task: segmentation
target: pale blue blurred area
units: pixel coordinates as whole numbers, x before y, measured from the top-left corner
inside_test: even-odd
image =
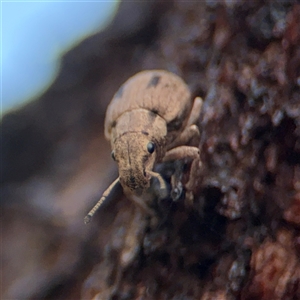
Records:
[[[41,92],[50,85],[57,73],[59,62],[61,55],[89,35],[96,32],[105,27],[113,17],[117,9],[119,2],[117,1],[99,1],[95,2],[83,1],[79,2],[71,1],[50,1],[23,2],[2,1],[2,37],[1,46],[2,54],[1,58],[2,76],[2,113],[20,104]]]

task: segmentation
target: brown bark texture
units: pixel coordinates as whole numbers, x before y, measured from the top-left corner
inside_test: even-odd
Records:
[[[300,299],[300,4],[296,1],[249,1],[245,0],[223,1],[169,1],[122,2],[114,20],[105,30],[86,39],[62,57],[60,71],[52,86],[38,98],[26,105],[5,115],[1,123],[2,156],[1,197],[1,277],[1,299],[137,299],[227,299],[260,299],[264,300]],[[183,195],[177,202],[167,199],[158,205],[159,221],[155,224],[122,194],[121,190],[116,192],[95,216],[91,224],[85,226],[82,219],[117,175],[116,165],[110,158],[110,147],[103,134],[104,117],[106,108],[113,95],[124,81],[137,72],[146,69],[166,69],[179,75],[188,83],[194,97],[201,96],[205,102],[198,123],[201,134],[200,150],[202,163],[195,192],[194,202],[187,203]],[[174,166],[162,165],[158,167],[163,174]],[[183,181],[188,170],[183,169]]]

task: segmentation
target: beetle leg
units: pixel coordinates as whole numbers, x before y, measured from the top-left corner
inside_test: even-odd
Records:
[[[189,146],[180,146],[167,151],[163,159],[163,162],[171,161],[175,160],[188,158],[193,159],[199,158],[200,152],[198,148],[197,147]]]
[[[182,160],[178,160],[173,163],[176,165],[175,170],[171,177],[171,185],[172,189],[170,194],[173,201],[176,201],[181,197],[183,189],[182,182],[182,177],[183,173],[184,163]]]
[[[160,199],[163,199],[167,197],[168,195],[168,189],[165,181],[162,176],[158,173],[151,171],[147,171],[150,175],[158,180],[160,185],[159,194]]]
[[[202,164],[199,155],[199,157],[193,160],[190,171],[189,178],[188,182],[185,185],[186,191],[187,189],[186,198],[191,205],[194,199],[193,192],[193,190],[197,184],[197,179],[199,176],[199,169],[200,169]]]
[[[185,128],[181,133],[167,148],[168,150],[174,148],[178,146],[187,144],[189,142],[193,139],[197,138],[197,142],[199,142],[200,138],[199,130],[196,124],[195,126],[195,123],[197,123],[202,107],[203,101],[201,97],[196,97],[193,104],[190,115],[188,118],[188,120]]]
[[[198,148],[197,147],[189,146],[180,146],[167,151],[163,159],[164,162],[169,161],[183,159],[192,159],[192,163],[190,171],[189,179],[185,186],[188,195],[189,201],[192,201],[193,196],[192,195],[192,191],[195,186],[196,181],[197,177],[197,173],[201,165],[200,156],[200,152]]]
[[[102,196],[98,202],[96,204],[90,211],[86,216],[84,219],[85,224],[88,224],[90,221],[92,217],[95,213],[100,207],[109,195],[112,193],[113,189],[119,185],[120,185],[119,176],[104,192]]]
[[[185,128],[181,133],[167,148],[169,150],[179,146],[188,144],[189,143],[198,144],[200,140],[200,135],[198,127],[196,125],[192,125],[190,126]]]
[[[203,101],[201,97],[196,97],[194,100],[193,106],[189,117],[188,120],[186,127],[187,127],[193,124],[197,123],[198,119],[199,121],[199,117],[202,107]]]

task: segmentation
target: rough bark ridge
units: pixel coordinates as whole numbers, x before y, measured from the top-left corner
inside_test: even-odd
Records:
[[[24,108],[5,116],[2,121],[3,167],[2,235],[5,272],[3,298],[74,299],[242,299],[300,299],[300,31],[300,5],[293,1],[238,1],[198,2],[175,1],[171,3],[150,2],[143,4],[123,3],[114,23],[104,32],[89,38],[63,58],[61,71],[55,83],[43,96]],[[166,69],[177,73],[189,84],[194,96],[202,96],[205,101],[199,120],[201,139],[200,145],[202,165],[193,203],[167,201],[159,206],[160,221],[156,226],[120,193],[99,214],[89,227],[83,227],[83,217],[113,177],[113,166],[106,163],[109,152],[108,143],[103,142],[103,114],[110,99],[122,82],[139,70],[153,68]],[[128,11],[133,11],[135,18],[128,19]]]

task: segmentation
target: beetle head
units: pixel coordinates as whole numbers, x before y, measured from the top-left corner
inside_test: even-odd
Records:
[[[113,158],[118,164],[120,182],[124,190],[136,194],[141,194],[145,189],[149,188],[151,176],[147,171],[152,171],[154,165],[158,156],[158,145],[152,140],[150,136],[140,132],[130,132],[125,134],[124,134],[115,141],[112,153]]]

